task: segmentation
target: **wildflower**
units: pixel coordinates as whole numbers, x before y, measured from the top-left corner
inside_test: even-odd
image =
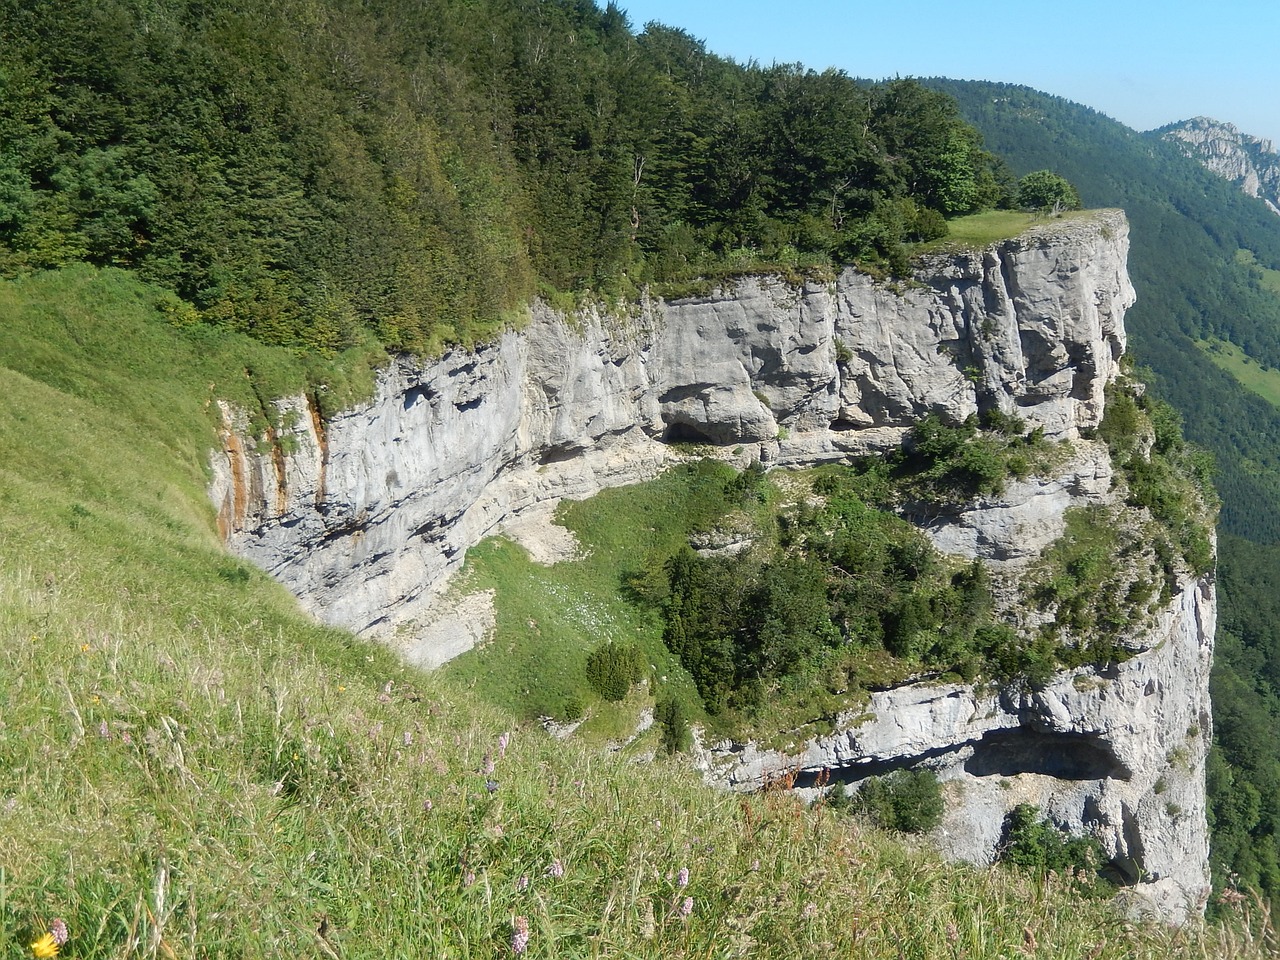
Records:
[[[561,878],[564,874],[564,868],[561,860],[558,858],[552,861],[546,872],[547,876],[554,878]]]
[[[958,929],[955,923],[949,922],[946,928],[946,938],[949,943],[954,944],[958,942],[959,936]]]
[[[496,780],[490,778],[486,780],[485,785],[487,792],[491,794],[497,791],[499,784]]]
[[[690,896],[685,896],[679,906],[678,911],[681,918],[686,919],[691,915],[694,904],[694,899]]]
[[[30,944],[30,948],[35,957],[40,958],[53,958],[57,956],[58,950],[58,945],[52,933],[47,932]]]
[[[49,927],[49,933],[52,935],[57,946],[61,946],[65,944],[69,938],[69,934],[67,926],[65,922],[62,918],[55,918],[51,923]]]
[[[423,801],[423,808],[424,812],[430,812],[433,808],[433,804],[432,799],[428,798]]]
[[[403,745],[407,747],[411,745],[413,740],[413,735],[411,731],[406,730],[403,734]]]
[[[761,868],[761,864],[759,859],[754,859],[752,863],[750,868],[752,872],[758,872]]]
[[[683,888],[687,886],[689,881],[689,871],[687,867],[682,867],[678,873],[677,878],[677,884],[679,888]]]
[[[486,753],[483,762],[483,773],[486,775],[490,775],[494,773],[495,769],[495,764],[491,754]]]
[[[809,920],[814,918],[819,910],[815,902],[808,902],[804,907],[801,914],[802,919]]]
[[[517,880],[515,885],[517,892],[524,892],[528,890],[531,881],[527,875],[522,875]]]
[[[462,883],[464,887],[471,887],[476,881],[476,876],[473,870],[467,870],[464,874]]]
[[[510,741],[511,732],[505,732],[500,735],[498,742],[499,756],[501,758],[505,757],[505,753]]]
[[[110,739],[110,733],[107,721],[103,720],[99,723],[98,734],[102,739]]]
[[[526,951],[530,937],[527,917],[522,915],[513,917],[512,928],[511,950],[514,955],[521,955]]]

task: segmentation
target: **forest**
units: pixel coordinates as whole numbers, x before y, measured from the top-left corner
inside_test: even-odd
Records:
[[[438,0],[427,17],[409,0],[371,4],[285,0],[262,7],[231,0],[3,0],[0,14],[0,273],[83,261],[129,267],[180,295],[204,322],[234,327],[267,342],[338,352],[374,338],[391,348],[429,352],[490,334],[534,295],[636,295],[642,285],[772,264],[794,270],[869,257],[906,269],[902,243],[946,233],[944,219],[1009,200],[1013,185],[950,98],[909,80],[867,86],[837,71],[816,72],[797,64],[738,65],[678,29],[653,25],[637,34],[615,4],[601,10],[588,0]]]

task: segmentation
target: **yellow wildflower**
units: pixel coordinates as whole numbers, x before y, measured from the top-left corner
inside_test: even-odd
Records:
[[[30,944],[30,948],[33,954],[37,958],[53,958],[57,956],[58,952],[58,944],[54,934],[50,932],[47,932]]]

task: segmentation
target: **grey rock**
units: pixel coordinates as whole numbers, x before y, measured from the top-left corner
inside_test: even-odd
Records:
[[[1236,126],[1204,117],[1197,117],[1166,129],[1163,135],[1165,139],[1178,145],[1185,153],[1219,176],[1237,185],[1246,194],[1263,200],[1274,213],[1280,214],[1280,156],[1276,153],[1270,140],[1258,138],[1242,133]]]

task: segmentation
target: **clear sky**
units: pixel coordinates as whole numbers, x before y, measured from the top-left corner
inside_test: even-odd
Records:
[[[1280,0],[1107,0],[946,2],[942,0],[659,0],[618,0],[636,30],[653,20],[684,29],[707,44],[709,51],[741,61],[800,62],[819,70],[833,65],[857,77],[936,76],[1020,83],[1082,103],[1140,131],[1202,114],[1237,125],[1242,131],[1280,144]]]

